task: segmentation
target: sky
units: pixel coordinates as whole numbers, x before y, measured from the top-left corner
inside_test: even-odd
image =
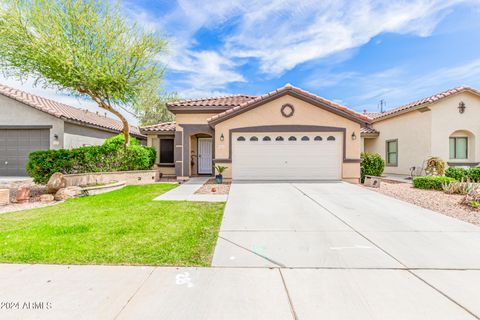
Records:
[[[182,98],[193,98],[237,94],[260,95],[281,87],[288,83],[359,111],[379,111],[379,101],[384,100],[386,110],[457,86],[469,85],[480,89],[480,0],[413,0],[409,1],[339,0],[314,0],[310,1],[278,0],[259,1],[251,0],[178,0],[138,0],[121,2],[124,13],[132,22],[137,23],[148,31],[156,32],[169,40],[168,51],[157,58],[167,68],[163,84],[165,90],[175,92]],[[63,95],[57,92],[32,86],[32,82],[20,83],[12,79],[1,78],[0,82],[79,107],[97,110],[92,102]],[[132,123],[138,122],[132,115],[126,114]]]

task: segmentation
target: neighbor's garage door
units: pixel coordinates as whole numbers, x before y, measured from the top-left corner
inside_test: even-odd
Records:
[[[343,142],[342,133],[333,133],[255,133],[235,133],[232,138],[232,148],[233,179],[241,180],[341,180],[341,173]]]
[[[36,150],[48,150],[50,145],[49,138],[49,129],[0,129],[0,176],[22,176],[26,175],[25,167],[27,162],[29,153]]]

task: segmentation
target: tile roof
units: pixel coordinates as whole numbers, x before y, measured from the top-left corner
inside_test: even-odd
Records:
[[[242,111],[244,109],[252,105],[267,99],[271,97],[285,92],[290,91],[303,96],[324,104],[336,109],[341,112],[349,115],[361,121],[370,122],[370,118],[345,107],[334,102],[321,97],[314,94],[288,84],[283,87],[263,95],[250,99],[239,105],[232,108],[226,110],[209,118],[207,122],[216,122],[224,118],[228,118],[229,116]]]
[[[240,105],[245,102],[249,101],[255,98],[255,96],[243,95],[233,95],[229,96],[213,97],[198,99],[194,99],[180,100],[168,103],[167,104],[169,110],[193,110],[191,109],[200,110],[225,110]]]
[[[361,127],[360,131],[362,135],[363,134],[377,134],[380,132],[378,131],[373,128],[369,126],[365,126],[367,127]]]
[[[372,119],[382,114],[382,112],[370,112],[367,111],[363,112],[363,114],[364,115]]]
[[[414,110],[419,107],[423,105],[433,103],[438,101],[449,96],[465,91],[469,91],[478,95],[480,95],[480,91],[467,86],[461,86],[459,87],[453,88],[445,91],[416,101],[378,114],[372,117],[373,121],[378,121],[378,120],[404,113],[412,109]]]
[[[153,133],[164,132],[174,132],[176,127],[176,122],[163,122],[165,123],[161,123],[142,127],[140,129],[143,134]]]
[[[97,127],[101,129],[106,129],[110,131],[121,132],[123,127],[122,122],[105,116],[82,109],[77,108],[52,100],[38,96],[13,88],[0,84],[0,94],[23,103],[29,106],[63,120]],[[130,134],[137,136],[142,136],[142,135],[138,127],[134,126],[130,126]]]

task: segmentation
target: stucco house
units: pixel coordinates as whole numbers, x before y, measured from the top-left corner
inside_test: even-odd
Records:
[[[365,113],[371,118],[368,132],[361,134],[365,151],[378,153],[384,157],[386,164],[385,173],[394,174],[410,175],[412,171],[416,174],[424,174],[425,160],[432,156],[437,156],[447,162],[448,166],[461,167],[471,167],[478,166],[480,162],[480,139],[476,137],[480,132],[480,92],[473,88],[462,86],[445,91],[434,95],[382,113]]]
[[[162,173],[182,179],[197,175],[213,175],[213,164],[227,167],[223,177],[239,180],[257,179],[262,180],[342,180],[358,183],[360,175],[361,132],[368,129],[370,118],[338,104],[290,85],[258,97],[241,95],[179,101],[168,104],[168,109],[176,115],[176,123],[164,123],[142,128],[142,133],[148,137],[147,144],[159,150],[157,162]]]
[[[19,176],[26,175],[25,167],[30,151],[40,150],[81,147],[81,146],[102,144],[105,139],[117,135],[122,129],[122,123],[104,115],[77,108],[0,84],[0,176]],[[131,134],[141,140],[147,140],[136,126],[130,126]]]

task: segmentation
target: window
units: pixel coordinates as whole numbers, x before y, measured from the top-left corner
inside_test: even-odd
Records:
[[[449,149],[450,159],[467,159],[468,157],[468,138],[466,137],[450,137],[449,140]]]
[[[291,136],[287,139],[290,141],[297,141],[297,138],[295,136]]]
[[[335,137],[333,136],[329,136],[327,139],[327,141],[335,141]]]
[[[250,141],[258,141],[258,138],[256,136],[252,136],[250,139]]]
[[[387,141],[386,142],[386,165],[389,166],[397,166],[398,164],[398,140],[389,140]]]
[[[269,136],[265,136],[263,139],[263,141],[271,141],[271,138]]]
[[[307,136],[304,136],[300,139],[303,141],[308,141],[311,139]]]
[[[278,136],[278,138],[277,136],[275,140],[278,141],[284,141],[284,138],[280,136]]]
[[[314,141],[322,141],[323,140],[321,136],[316,136],[314,139]]]
[[[245,141],[245,137],[241,136],[237,138],[237,141]]]
[[[165,139],[160,139],[160,148],[159,152],[160,160],[160,165],[174,165],[174,139],[170,139],[164,138]]]

